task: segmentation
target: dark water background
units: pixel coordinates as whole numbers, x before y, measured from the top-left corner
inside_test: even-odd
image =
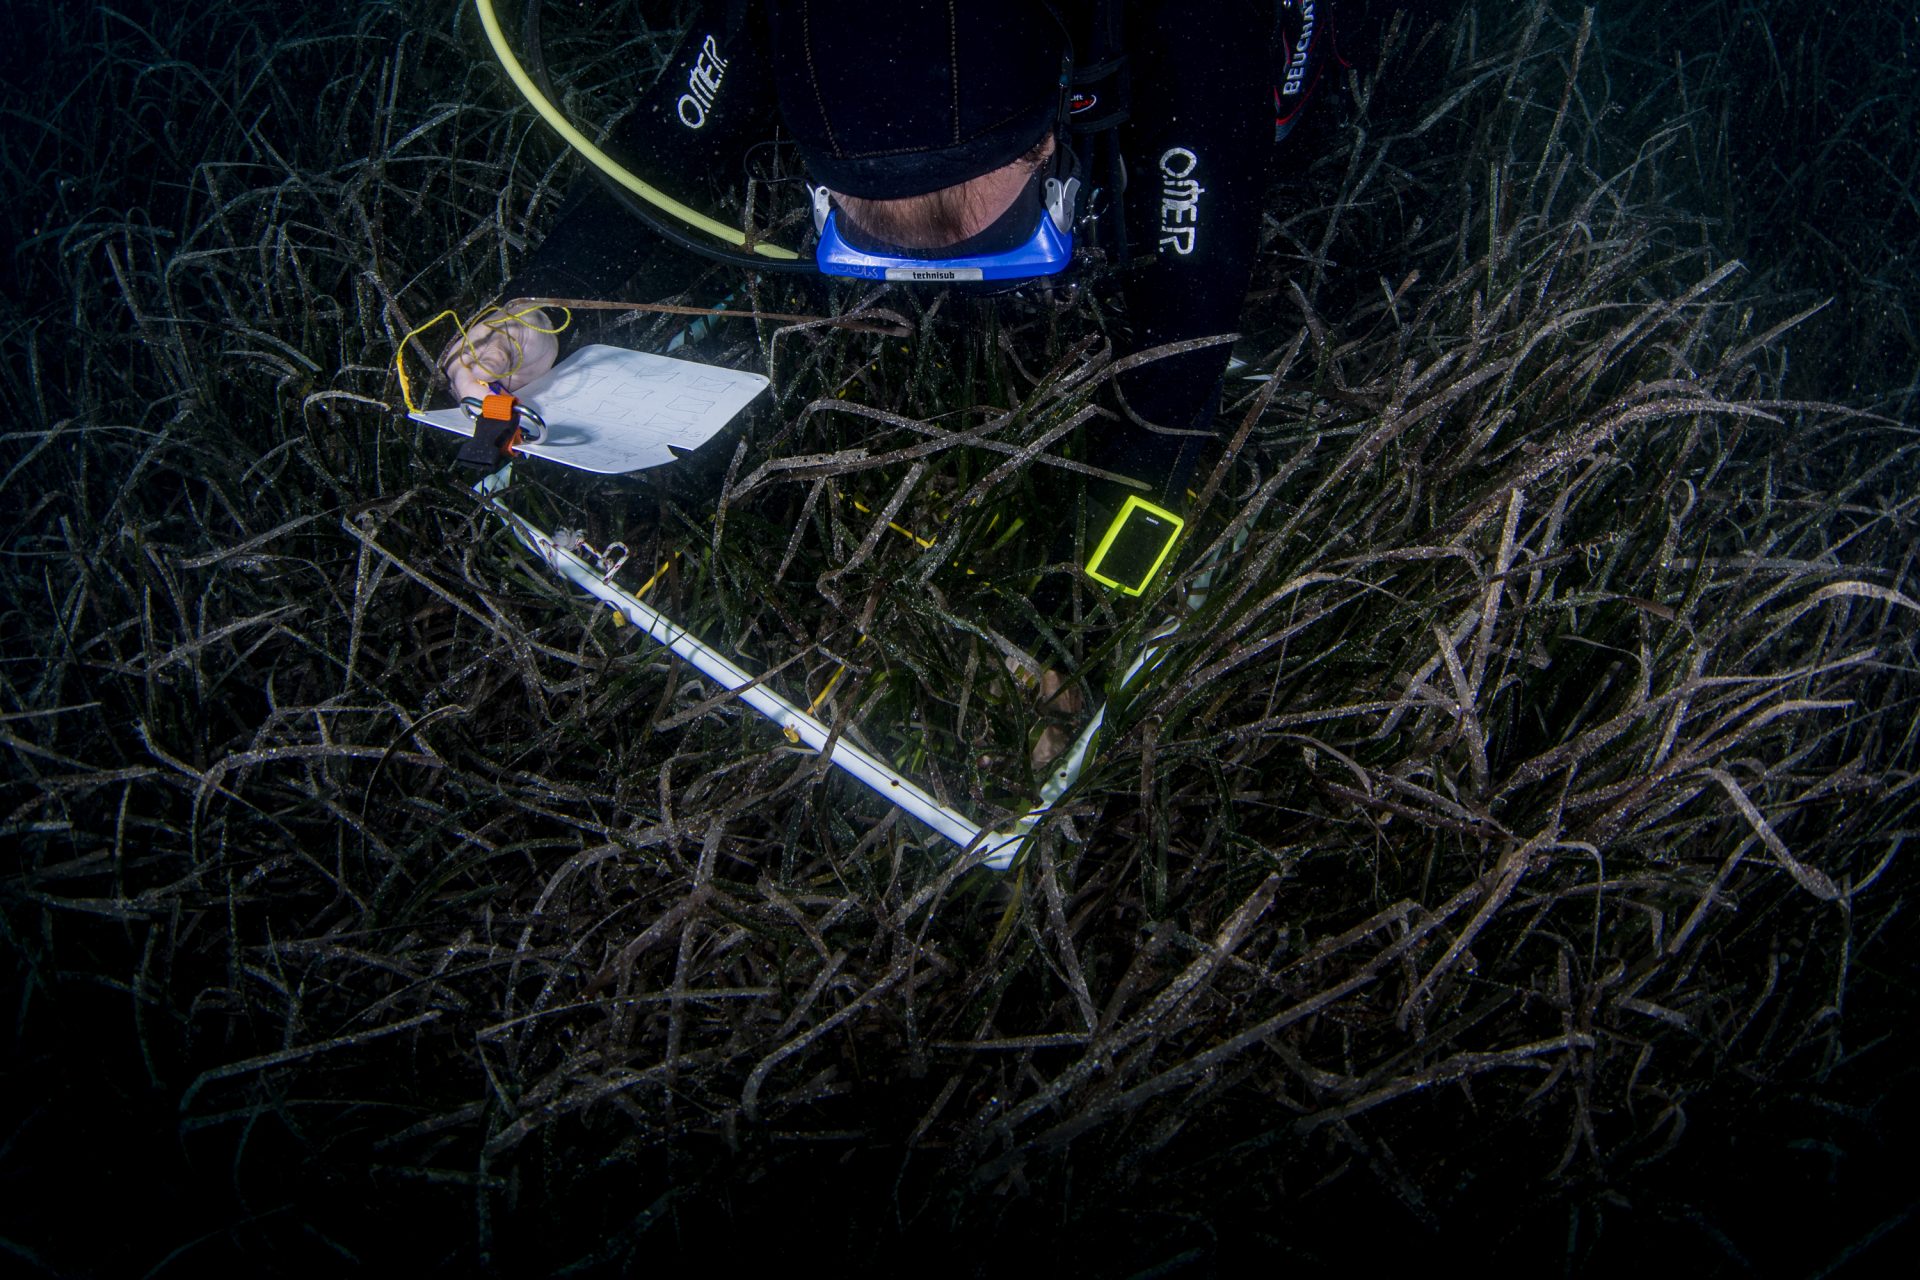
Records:
[[[413,1267],[471,1275],[483,1232],[502,1274],[538,1274],[616,1243],[576,1274],[753,1256],[791,1266],[848,1254],[899,1272],[1015,1268],[1040,1257],[1070,1274],[1213,1273],[1253,1250],[1311,1274],[1450,1263],[1615,1275],[1630,1265],[1683,1274],[1887,1275],[1920,1252],[1914,1073],[1916,970],[1910,908],[1892,912],[1849,1016],[1893,1029],[1861,1046],[1826,1089],[1718,1089],[1714,1055],[1702,1053],[1682,1135],[1671,1151],[1611,1180],[1544,1187],[1535,1150],[1507,1165],[1500,1147],[1477,1152],[1446,1212],[1425,1219],[1356,1171],[1291,1207],[1305,1188],[1260,1184],[1257,1163],[1213,1167],[1218,1217],[1143,1203],[1084,1206],[1067,1191],[1026,1202],[1018,1170],[992,1191],[1004,1208],[999,1237],[954,1243],[892,1211],[901,1169],[894,1153],[851,1145],[844,1155],[762,1149],[751,1182],[729,1180],[725,1154],[658,1149],[622,1167],[650,1171],[631,1185],[582,1177],[590,1202],[517,1199],[517,1186],[424,1182],[311,1158],[326,1136],[255,1112],[183,1124],[182,1089],[221,1057],[155,1061],[142,1026],[144,969],[136,934],[68,928],[20,889],[5,902],[11,1026],[0,1081],[0,1269],[23,1275],[337,1274]],[[1756,299],[1775,317],[1832,299],[1783,355],[1785,391],[1913,422],[1920,365],[1920,205],[1914,64],[1920,24],[1907,5],[1820,6],[1772,0],[1600,5],[1593,10],[1616,113],[1695,121],[1690,141],[1657,153],[1724,254],[1744,261]],[[9,309],[49,351],[114,293],[107,257],[70,254],[53,270],[60,228],[124,219],[169,224],[170,170],[204,121],[168,110],[143,84],[225,67],[233,43],[261,39],[262,6],[247,7],[229,29],[214,5],[182,46],[155,50],[146,66],[74,56],[89,39],[146,25],[151,12],[9,4],[4,65],[11,252],[0,264]],[[367,1114],[434,1096],[437,1062],[396,1053],[335,1077],[332,1088]],[[65,114],[76,97],[125,104],[125,128],[154,138],[98,171]],[[392,31],[341,6],[336,68],[371,56]],[[17,392],[35,377],[89,378],[94,365],[52,358],[34,372],[17,322],[7,348]],[[35,566],[15,556],[2,636],[45,623],[28,609]],[[278,123],[305,108],[324,135],[330,87],[319,82],[280,86]],[[575,1172],[580,1156],[549,1130],[530,1166]],[[24,794],[38,764],[16,755],[7,795]],[[1911,474],[1889,481],[1887,502],[1913,501]],[[211,972],[240,961],[213,944],[201,959]],[[308,12],[302,38],[332,38]],[[28,833],[11,825],[0,839],[25,849]],[[1577,25],[1578,7],[1558,4],[1557,21]],[[0,501],[29,506],[39,495],[15,491]],[[1907,758],[1873,762],[1897,773],[1915,765]]]

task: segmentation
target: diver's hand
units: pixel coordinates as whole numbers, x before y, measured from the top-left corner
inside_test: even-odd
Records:
[[[546,314],[538,309],[519,314],[495,310],[474,323],[465,336],[457,336],[442,353],[438,364],[449,380],[455,400],[488,395],[490,382],[499,382],[510,392],[536,379],[552,369],[558,354],[558,341]]]

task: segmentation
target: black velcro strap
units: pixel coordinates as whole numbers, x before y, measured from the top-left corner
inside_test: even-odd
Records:
[[[490,470],[511,459],[511,448],[519,439],[519,430],[515,423],[480,419],[475,421],[475,432],[462,446],[458,454],[459,463]]]
[[[1084,135],[1112,129],[1125,122],[1130,116],[1131,83],[1127,57],[1122,53],[1096,65],[1075,68],[1069,95],[1068,127],[1076,134]]]

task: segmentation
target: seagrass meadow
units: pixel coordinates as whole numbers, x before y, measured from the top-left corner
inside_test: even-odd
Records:
[[[1465,1262],[1581,1273],[1878,1275],[1915,1250],[1916,742],[1920,738],[1918,25],[1909,7],[1752,0],[1474,0],[1390,22],[1281,158],[1237,353],[1220,450],[1200,470],[1190,543],[1158,595],[1119,606],[1075,580],[1052,536],[1004,537],[1012,518],[1070,523],[1077,443],[1107,420],[1117,315],[1102,281],[992,298],[758,278],[662,250],[629,299],[882,321],[889,334],[747,317],[717,321],[680,353],[773,379],[738,430],[664,475],[614,479],[520,466],[513,501],[536,521],[630,547],[629,587],[667,565],[648,599],[984,824],[1018,816],[1038,790],[1028,750],[1048,723],[1077,724],[1008,670],[1017,645],[1111,714],[1099,756],[1007,874],[989,871],[854,785],[545,571],[475,501],[446,437],[407,424],[392,368],[404,335],[442,309],[485,303],[551,224],[582,169],[507,88],[467,5],[409,0],[332,7],[235,0],[213,5],[9,6],[0,142],[7,189],[0,475],[0,905],[9,1041],[0,1068],[0,1252],[15,1275],[619,1274],[665,1263],[816,1262],[895,1271],[1209,1275],[1257,1258],[1312,1275]],[[542,7],[547,71],[576,120],[611,122],[674,46],[687,8],[562,2]],[[702,197],[796,244],[805,218],[777,149]],[[1144,684],[1116,694],[1118,668],[1211,553],[1221,577]],[[659,351],[686,317],[582,311],[578,335]],[[443,330],[409,356],[423,385]]]

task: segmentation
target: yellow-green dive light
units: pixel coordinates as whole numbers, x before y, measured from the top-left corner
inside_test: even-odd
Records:
[[[1136,597],[1144,593],[1167,561],[1185,525],[1181,516],[1158,506],[1137,495],[1128,496],[1086,564],[1086,572],[1094,581]]]

